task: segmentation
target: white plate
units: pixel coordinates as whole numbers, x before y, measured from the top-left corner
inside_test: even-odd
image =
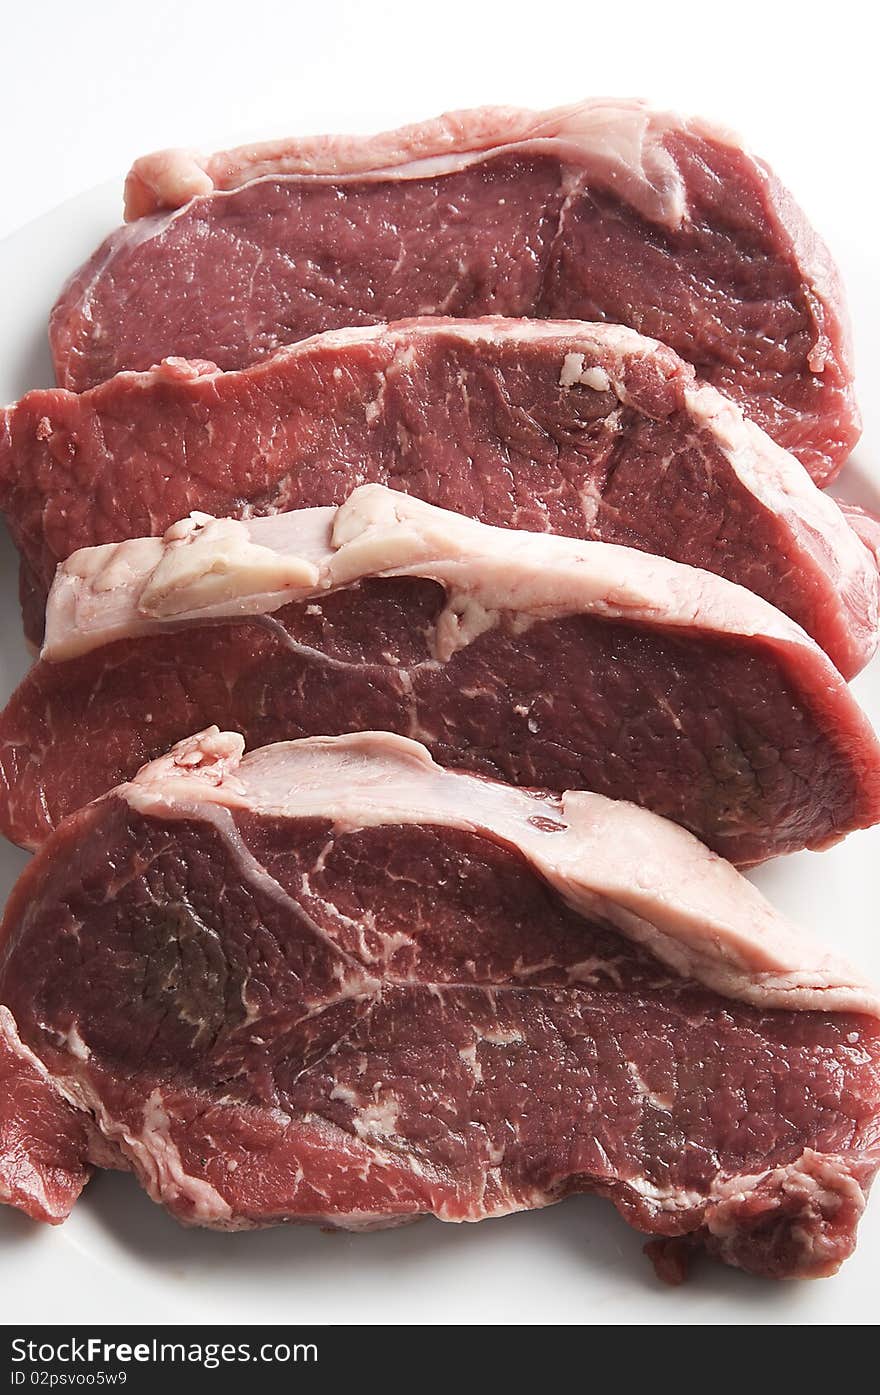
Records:
[[[147,1200],[131,1177],[106,1174],[93,1181],[63,1228],[38,1227],[7,1208],[0,1208],[0,1280],[4,1322],[55,1322],[368,1323],[852,1324],[874,1322],[880,1266],[880,1194],[864,1220],[857,1252],[834,1280],[781,1284],[756,1280],[710,1263],[699,1264],[690,1283],[675,1291],[660,1285],[641,1252],[642,1239],[618,1219],[611,1206],[594,1198],[576,1198],[542,1212],[460,1227],[427,1220],[400,1230],[365,1236],[327,1235],[303,1226],[235,1236],[183,1230]],[[10,401],[29,388],[52,382],[44,330],[48,311],[64,279],[117,221],[122,190],[114,183],[86,193],[0,243],[0,401]],[[800,854],[763,869],[754,878],[781,907],[880,981],[880,937],[877,924],[877,868],[880,863],[880,830],[872,830],[825,854]],[[0,540],[0,697],[4,698],[28,666],[17,605],[16,558],[6,537]],[[880,300],[867,237],[864,248],[838,247],[859,329],[880,324]],[[840,489],[849,499],[880,507],[880,493],[863,463],[880,455],[880,419],[868,413],[867,432]],[[854,688],[874,720],[880,720],[880,660],[875,662]],[[18,850],[0,845],[0,896],[4,897],[26,858]],[[859,343],[863,396],[880,366],[880,346]]]

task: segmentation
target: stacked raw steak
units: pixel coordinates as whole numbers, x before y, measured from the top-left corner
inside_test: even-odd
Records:
[[[345,505],[241,522],[184,520],[165,535],[80,551],[61,567],[50,600],[44,655],[0,718],[0,828],[26,846],[37,846],[61,817],[136,773],[139,766],[212,719],[242,732],[252,746],[286,737],[381,728],[420,739],[444,763],[529,786],[590,789],[640,804],[684,825],[732,861],[745,864],[804,847],[820,848],[880,819],[880,744],[836,669],[806,634],[768,603],[712,574],[618,546],[488,527],[375,485],[356,490]]]
[[[493,320],[464,322],[426,320],[318,336],[241,373],[219,373],[211,365],[172,360],[146,374],[123,374],[82,395],[56,390],[32,392],[4,413],[0,435],[0,502],[22,555],[26,626],[31,639],[40,640],[45,596],[58,563],[79,548],[164,531],[192,510],[243,517],[342,502],[365,481],[382,483],[492,524],[621,543],[704,568],[746,586],[785,611],[821,643],[847,678],[864,666],[878,642],[877,565],[834,501],[815,487],[799,465],[664,346],[614,325]]]
[[[40,1220],[64,1219],[94,1163],[132,1168],[147,1191],[185,1222],[233,1229],[292,1219],[363,1230],[431,1213],[448,1221],[475,1220],[552,1203],[574,1191],[600,1191],[637,1227],[659,1238],[660,1265],[681,1264],[669,1241],[700,1245],[757,1274],[814,1276],[832,1272],[851,1250],[866,1191],[879,1165],[880,1029],[877,1000],[845,966],[819,954],[728,867],[676,826],[594,794],[540,795],[441,770],[419,744],[382,734],[293,742],[242,755],[241,738],[211,731],[193,739],[63,825],[24,876],[7,911],[8,949],[0,970],[0,1065],[7,1082],[0,1127],[10,1143],[0,1157],[0,1192]]]
[[[223,368],[239,368],[319,331],[416,315],[502,315],[610,321],[624,324],[669,344],[799,458],[819,482],[834,476],[858,437],[847,324],[837,273],[829,255],[785,189],[729,132],[636,103],[600,101],[542,113],[494,108],[463,112],[377,137],[289,141],[225,152],[205,160],[186,151],[163,152],[136,163],[127,184],[127,226],[111,236],[66,287],[52,315],[51,336],[58,382],[81,391],[123,369],[146,369],[170,355],[209,359]]]
[[[0,717],[0,828],[38,854],[11,897],[0,938],[0,1198],[42,1221],[64,1220],[94,1167],[125,1167],[182,1222],[234,1229],[297,1219],[362,1230],[426,1215],[472,1221],[598,1191],[646,1235],[660,1275],[676,1281],[697,1247],[760,1275],[832,1274],[849,1252],[880,1157],[880,999],[842,962],[819,953],[732,869],[798,848],[820,848],[880,820],[880,743],[845,684],[872,656],[878,639],[878,523],[822,493],[858,437],[842,293],[830,258],[774,175],[724,131],[630,103],[597,102],[543,114],[487,108],[377,137],[288,142],[206,158],[170,151],[138,162],[127,181],[127,222],[68,284],[51,317],[59,387],[28,393],[0,421],[0,503],[21,554],[24,627],[43,654]]]

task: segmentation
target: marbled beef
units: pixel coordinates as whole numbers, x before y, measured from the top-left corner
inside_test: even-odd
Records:
[[[669,349],[617,326],[499,320],[468,322],[444,320],[332,333],[307,341],[239,374],[175,360],[148,374],[120,376],[83,396],[57,390],[31,392],[0,417],[0,503],[23,558],[28,634],[39,641],[45,596],[57,563],[81,547],[164,530],[192,509],[239,517],[342,502],[358,484],[374,480],[494,524],[594,538],[644,549],[718,573],[762,595],[808,629],[848,678],[866,663],[877,643],[877,565],[832,500],[815,487],[801,467],[714,389],[695,383],[692,370]]]
[[[880,744],[838,672],[806,634],[764,600],[711,574],[619,546],[489,527],[374,484],[355,491],[345,505],[250,520],[187,519],[159,537],[80,551],[61,567],[50,600],[44,655],[0,716],[0,826],[6,834],[34,847],[60,817],[134,774],[140,764],[199,727],[214,722],[241,730],[253,746],[287,737],[380,728],[419,738],[440,761],[526,785],[591,789],[641,804],[685,825],[733,861],[745,864],[805,846],[820,848],[880,818]]]
[[[446,1221],[474,1221],[546,1205],[583,1190],[606,1195],[630,1223],[651,1236],[661,1273],[680,1272],[681,1246],[702,1247],[729,1263],[774,1278],[831,1274],[851,1251],[867,1191],[880,1161],[880,1025],[877,999],[847,967],[818,952],[729,867],[680,829],[634,807],[587,794],[549,796],[441,770],[419,744],[382,734],[293,742],[241,756],[241,738],[213,730],[189,741],[127,785],[68,819],[23,875],[6,911],[0,952],[0,1198],[47,1222],[67,1216],[94,1163],[130,1167],[152,1197],[185,1223],[231,1229],[300,1220],[362,1231],[432,1214]]]
[[[458,113],[381,136],[282,141],[203,157],[169,150],[136,162],[127,184],[127,226],[112,235],[66,286],[52,316],[51,336],[59,384],[82,391],[122,369],[147,369],[169,355],[209,359],[223,368],[242,368],[286,344],[323,330],[423,314],[534,316],[619,322],[667,343],[736,401],[821,482],[834,475],[858,438],[846,315],[839,279],[828,253],[777,178],[728,131],[637,103],[605,100],[543,112],[490,108]]]

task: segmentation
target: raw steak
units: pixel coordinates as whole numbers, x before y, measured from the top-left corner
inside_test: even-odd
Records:
[[[836,504],[813,486],[803,470],[713,389],[695,384],[692,371],[668,349],[620,327],[497,320],[467,323],[445,320],[335,333],[310,340],[242,373],[219,374],[209,366],[173,361],[145,376],[123,375],[81,397],[57,390],[29,393],[0,423],[0,498],[30,577],[29,635],[41,638],[43,599],[57,563],[82,546],[162,531],[195,507],[221,517],[339,503],[361,482],[376,480],[496,524],[585,536],[638,547],[712,570],[761,594],[803,625],[849,677],[869,659],[877,640],[877,566],[848,526]]]
[[[854,531],[880,566],[880,517],[874,512],[861,506],[852,504],[840,504],[840,510],[850,527]]]
[[[685,825],[734,861],[745,864],[805,846],[822,847],[880,818],[880,743],[831,662],[790,620],[745,590],[701,571],[620,547],[488,527],[373,484],[356,491],[345,505],[241,522],[191,519],[156,537],[86,550],[61,567],[50,601],[45,654],[0,718],[0,824],[7,835],[34,847],[60,817],[134,774],[140,765],[204,723],[235,725],[254,746],[284,737],[383,728],[425,741],[439,761],[527,785],[587,788],[642,804]]]
[[[146,369],[172,354],[211,359],[223,368],[242,368],[286,344],[327,329],[422,314],[502,315],[618,321],[669,344],[799,458],[819,482],[832,478],[858,438],[846,313],[839,278],[828,253],[776,177],[727,131],[632,102],[594,101],[543,113],[486,107],[378,136],[292,140],[200,157],[185,151],[165,151],[137,162],[127,182],[127,226],[113,234],[66,286],[52,315],[51,338],[59,384],[81,391],[123,369]]]
[[[877,999],[849,970],[811,947],[736,873],[680,829],[643,811],[590,794],[543,795],[441,770],[419,744],[379,733],[281,744],[241,757],[241,738],[213,730],[200,735],[66,822],[21,878],[6,914],[0,976],[5,1070],[21,1072],[4,1112],[18,1119],[18,1135],[0,1157],[8,1198],[40,1220],[63,1220],[78,1195],[88,1158],[129,1166],[152,1197],[185,1223],[232,1229],[300,1219],[360,1231],[431,1214],[448,1221],[477,1220],[554,1203],[572,1192],[599,1191],[638,1229],[658,1237],[661,1272],[668,1272],[664,1246],[699,1245],[731,1264],[774,1277],[829,1275],[852,1250],[867,1190],[880,1162],[880,1025]],[[49,1118],[74,1158],[65,1173],[38,1145]]]

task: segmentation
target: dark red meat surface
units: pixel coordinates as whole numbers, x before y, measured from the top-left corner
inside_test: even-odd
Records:
[[[478,835],[427,825],[345,831],[326,822],[248,813],[150,817],[114,796],[72,818],[24,877],[8,911],[0,970],[0,997],[49,1077],[43,1088],[61,1131],[86,1154],[79,1125],[53,1089],[76,1095],[114,1154],[182,1221],[223,1226],[260,1225],[295,1219],[362,1228],[433,1213],[447,1220],[476,1219],[546,1204],[585,1189],[607,1195],[630,1223],[656,1237],[684,1237],[736,1265],[774,1277],[831,1273],[851,1249],[867,1186],[877,1166],[880,1030],[875,1019],[855,1014],[761,1009],[721,997],[674,973],[616,932],[569,909],[513,850]],[[0,1179],[9,1171],[9,1152],[0,1153]]]

